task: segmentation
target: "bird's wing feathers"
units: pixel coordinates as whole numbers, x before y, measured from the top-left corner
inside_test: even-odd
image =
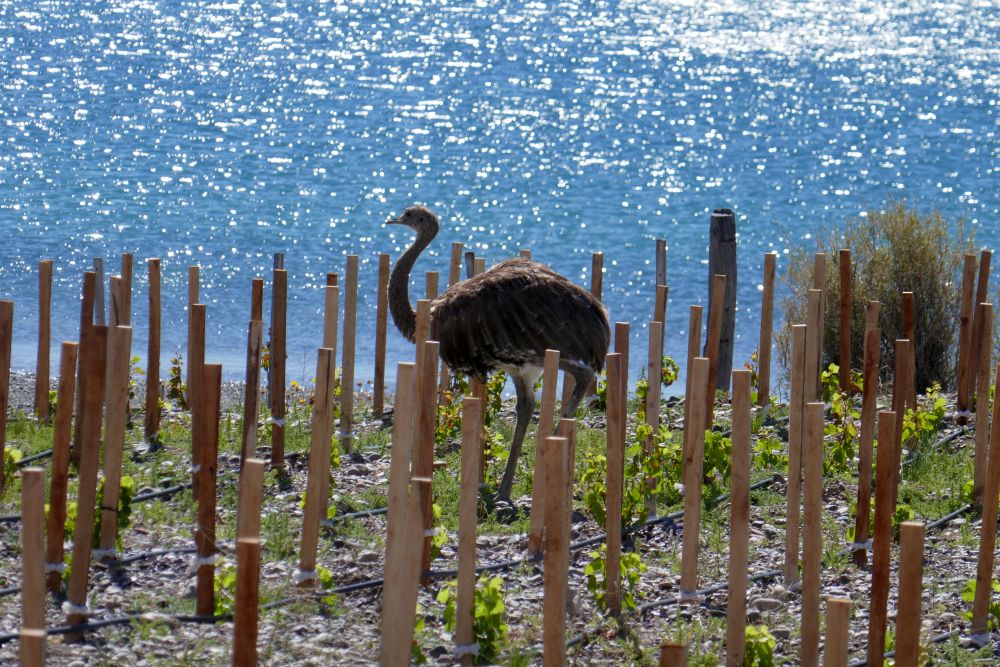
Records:
[[[600,370],[610,339],[609,325],[603,306],[587,292],[539,264],[522,260],[512,260],[448,290],[432,307],[432,335],[441,343],[441,357],[451,368],[481,377],[499,365],[541,364],[545,349],[558,349],[564,358],[578,360]]]

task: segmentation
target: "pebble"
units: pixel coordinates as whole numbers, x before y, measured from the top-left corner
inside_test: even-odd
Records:
[[[770,611],[782,608],[784,604],[781,600],[770,598],[757,598],[751,602],[751,607],[759,611]]]
[[[366,564],[377,563],[380,558],[380,553],[373,551],[366,551],[361,551],[357,558],[357,562],[360,564]]]

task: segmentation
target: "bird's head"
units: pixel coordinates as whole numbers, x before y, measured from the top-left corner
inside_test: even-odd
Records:
[[[414,230],[420,235],[430,234],[432,236],[437,233],[439,226],[437,216],[427,207],[420,205],[415,205],[408,208],[397,218],[391,218],[386,221],[386,224],[398,224],[406,226]]]

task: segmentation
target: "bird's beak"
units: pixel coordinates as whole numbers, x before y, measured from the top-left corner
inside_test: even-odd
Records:
[[[391,217],[386,220],[385,224],[389,225],[394,224],[400,224],[400,222],[398,218],[393,218]]]

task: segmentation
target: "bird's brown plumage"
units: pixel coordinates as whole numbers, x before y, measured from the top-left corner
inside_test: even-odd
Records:
[[[526,259],[517,258],[504,261],[485,272],[455,285],[433,302],[431,309],[431,338],[440,342],[440,357],[454,370],[482,378],[490,371],[502,366],[542,366],[546,349],[558,349],[563,360],[580,362],[600,373],[610,339],[610,330],[604,306],[588,292],[542,264]]]
[[[602,368],[610,340],[610,328],[606,311],[601,303],[588,292],[541,264],[525,259],[510,259],[481,274],[452,286],[430,304],[430,338],[439,341],[440,356],[450,368],[483,379],[491,370],[501,369],[511,374],[517,392],[515,429],[508,460],[498,491],[500,498],[509,499],[518,458],[534,405],[533,384],[543,364],[546,349],[554,349],[560,352],[559,366],[575,378],[573,393],[562,405],[563,417],[572,416],[586,391]],[[408,226],[417,233],[417,238],[398,260],[391,274],[388,289],[390,311],[397,328],[411,342],[415,338],[416,318],[408,296],[409,277],[417,258],[437,234],[439,227],[436,215],[424,206],[412,206],[390,223]]]

